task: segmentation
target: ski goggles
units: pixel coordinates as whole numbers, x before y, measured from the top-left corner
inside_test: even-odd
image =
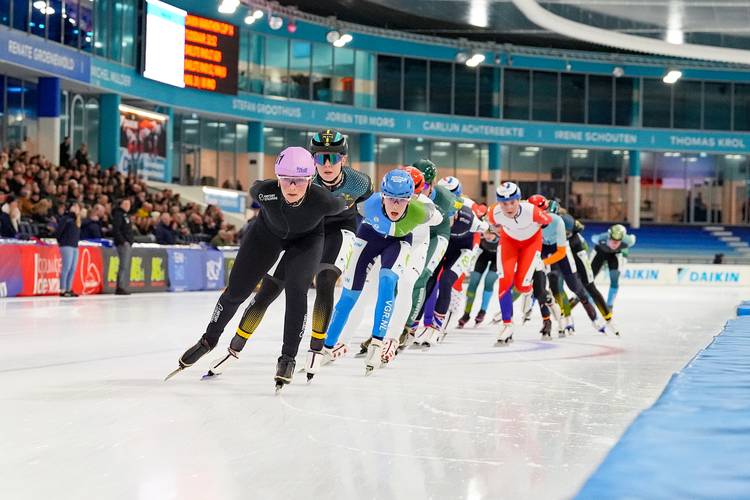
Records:
[[[332,165],[336,164],[342,161],[344,156],[340,154],[336,153],[315,153],[313,156],[315,164],[322,166],[327,162],[328,162]]]
[[[306,184],[310,181],[311,177],[283,176],[278,176],[277,178],[281,186],[288,189],[291,185],[300,186]]]
[[[400,206],[404,204],[408,204],[410,200],[409,198],[402,198],[387,196],[383,196],[383,201],[392,203],[395,205]]]

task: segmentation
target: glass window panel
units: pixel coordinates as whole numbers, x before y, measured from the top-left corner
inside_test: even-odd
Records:
[[[569,180],[568,209],[574,217],[590,220],[594,218],[595,211],[594,202],[594,189],[595,159],[593,152],[587,149],[571,149],[567,151],[567,159],[569,167]]]
[[[264,137],[264,149],[265,155],[269,155],[274,158],[285,148],[285,129],[277,127],[263,127]],[[272,161],[270,165],[274,165]]]
[[[632,78],[615,78],[615,125],[622,126],[632,126],[637,125],[637,121],[638,117],[633,117],[633,89],[634,83]]]
[[[330,102],[333,100],[332,89],[333,67],[333,47],[329,44],[313,44],[312,74],[313,99],[319,101]]]
[[[736,83],[734,86],[734,130],[743,131],[750,131],[750,84],[742,84]]]
[[[565,195],[566,173],[566,163],[567,149],[558,149],[544,147],[541,151],[541,162],[539,166],[539,186],[538,191],[549,199],[555,199],[562,203],[566,203]]]
[[[420,137],[415,139],[404,139],[404,148],[405,152],[404,157],[404,164],[410,165],[418,160],[429,156],[429,143]]]
[[[92,52],[93,40],[93,0],[80,0],[79,5],[77,25],[79,29],[80,43],[81,49],[88,52]]]
[[[393,169],[398,168],[403,165],[404,161],[403,156],[403,139],[392,137],[378,137],[376,148],[377,150],[377,176],[374,180],[375,184],[379,185],[381,180],[385,173]]]
[[[429,108],[431,113],[442,113],[447,114],[451,113],[451,91],[453,79],[453,67],[452,63],[430,61],[430,75]]]
[[[89,154],[89,158],[97,162],[99,157],[98,150],[99,126],[99,104],[96,98],[91,97],[86,100],[85,109],[85,133]]]
[[[12,0],[0,0],[0,24],[8,26],[10,23],[10,13],[11,15],[10,9]]]
[[[701,82],[680,80],[673,85],[674,99],[674,120],[673,127],[678,128],[699,129],[701,126],[701,102],[702,86]]]
[[[508,119],[513,119],[528,120],[530,117],[529,101],[530,95],[530,72],[522,70],[512,70],[508,69],[504,71],[505,82],[504,80],[503,118]]]
[[[40,3],[35,6],[33,1],[31,9],[31,18],[29,24],[29,31],[36,36],[45,37],[46,35],[46,5]],[[15,8],[27,8],[26,1],[16,1],[14,7]]]
[[[235,173],[235,155],[236,125],[232,122],[220,122],[219,130],[218,153],[217,166],[218,164],[218,173],[217,186],[233,189],[236,176]]]
[[[538,121],[557,121],[558,80],[557,73],[535,71],[532,75],[533,87],[533,96],[532,119]]]
[[[23,31],[27,31],[29,28],[29,9],[31,5],[31,0],[11,0],[13,4],[12,6],[13,28]]]
[[[354,102],[356,106],[366,108],[371,108],[375,106],[376,99],[375,72],[377,64],[377,55],[368,52],[357,51],[355,58],[355,72],[356,78],[354,83],[355,85]]]
[[[628,152],[619,150],[605,151],[595,151],[597,170],[597,180],[594,201],[594,220],[601,220],[624,221],[626,217],[627,198],[625,187],[626,162],[628,161]]]
[[[404,60],[404,109],[410,111],[427,112],[427,60],[407,59]]]
[[[447,141],[433,141],[431,144],[431,153],[429,157],[435,164],[438,169],[438,178],[440,178],[451,175],[455,176],[456,172],[455,167],[456,163],[455,158],[455,143]]]
[[[109,11],[110,1],[98,1],[93,3],[94,13],[94,32],[93,41],[95,54],[103,57],[107,57],[108,45],[108,36],[110,36],[110,29],[109,25],[110,21],[110,13]]]
[[[487,66],[481,66],[479,72],[479,116],[486,117],[499,117],[499,111],[498,107],[499,103],[499,68]]]
[[[288,53],[288,39],[268,36],[266,39],[265,91],[267,95],[284,96],[288,96],[288,64],[289,60]]]
[[[481,194],[480,164],[482,148],[481,144],[466,142],[458,142],[456,145],[456,173],[461,181],[464,194],[477,201]]]
[[[48,6],[46,25],[47,25],[47,39],[53,41],[58,42],[62,41],[63,6],[62,0],[47,0]]]
[[[247,190],[251,184],[249,160],[249,155],[247,151],[248,129],[248,125],[243,123],[236,123],[236,181],[240,184],[235,186],[238,190],[243,191]]]
[[[335,77],[333,81],[332,96],[333,94],[333,102],[340,104],[353,105],[354,101],[355,59],[355,50],[347,48],[334,48],[334,73]]]
[[[719,82],[704,82],[704,121],[703,128],[715,130],[730,130],[731,126],[731,84]]]
[[[660,79],[643,79],[643,127],[656,127],[669,128],[671,125],[670,116],[671,86],[662,82]]]
[[[130,66],[135,66],[136,62],[135,57],[135,41],[137,37],[137,23],[136,0],[125,0],[122,2],[123,8],[123,26],[121,46],[121,62]]]
[[[390,109],[401,109],[401,57],[396,57],[379,55],[377,59],[377,104],[379,108]]]
[[[121,61],[122,43],[122,27],[124,20],[123,14],[124,12],[124,1],[115,1],[112,6],[112,16],[110,28],[109,53],[109,58],[117,61]]]
[[[289,72],[290,92],[289,96],[293,98],[304,99],[309,99],[310,79],[311,43],[292,40],[291,45],[290,68]]]
[[[571,74],[561,74],[561,103],[560,118],[562,122],[575,123],[585,123],[586,104],[585,99],[585,89],[586,79],[585,75]]]
[[[241,28],[240,33],[238,61],[238,89],[247,92],[251,91],[250,78],[250,32]]]
[[[455,115],[476,116],[476,91],[478,72],[477,68],[473,68],[469,67],[464,64],[455,65],[454,102],[454,111]]]
[[[612,77],[595,75],[589,75],[588,112],[588,123],[602,125],[612,125],[612,102],[613,96]]]
[[[23,139],[23,123],[24,119],[23,98],[23,94],[25,90],[22,81],[14,78],[7,78],[7,114],[6,129],[8,145],[12,147],[20,145]]]
[[[510,149],[509,161],[510,165],[509,170],[509,179],[501,179],[517,182],[523,193],[529,193],[533,194],[537,191],[539,178],[539,157],[541,148],[534,146],[511,146]]]
[[[254,93],[263,94],[265,85],[264,75],[265,63],[265,45],[266,39],[264,35],[250,34],[250,53],[248,74],[249,82],[249,91]]]

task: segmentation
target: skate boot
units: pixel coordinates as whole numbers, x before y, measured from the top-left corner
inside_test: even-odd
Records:
[[[458,319],[457,328],[459,329],[463,329],[466,324],[470,321],[470,314],[468,313],[464,313],[462,317]]]
[[[402,350],[410,346],[415,342],[415,337],[414,332],[410,327],[405,327],[401,334],[399,338],[399,344],[398,351]]]
[[[606,326],[608,331],[616,336],[620,337],[620,333],[619,330],[611,318],[610,320],[606,320]]]
[[[357,356],[365,355],[367,353],[371,338],[368,338],[360,344],[360,350]]]
[[[324,352],[325,348],[320,351],[311,350],[313,349],[308,350],[307,358],[304,369],[308,383],[310,382],[318,371],[323,361],[325,356]]]
[[[497,345],[506,345],[513,342],[513,323],[504,323],[499,332],[497,336]]]
[[[479,326],[484,320],[485,319],[486,311],[484,310],[480,310],[476,316],[475,319],[475,327]]]
[[[565,326],[564,331],[565,335],[570,336],[574,335],[575,333],[575,325],[572,316],[569,316],[565,317]]]
[[[202,377],[205,379],[217,376],[221,374],[231,365],[238,359],[238,352],[234,351],[231,347],[228,347],[226,355],[218,359],[215,359],[207,373]]]
[[[201,338],[195,345],[190,348],[179,358],[178,363],[179,364],[178,368],[173,371],[165,377],[165,381],[169,379],[181,371],[191,366],[212,349],[208,343],[204,338]]]
[[[424,348],[429,348],[436,344],[440,341],[442,335],[440,331],[433,326],[425,328],[424,333],[421,338],[421,346]]]
[[[394,339],[387,339],[384,344],[382,351],[381,357],[381,361],[383,365],[387,364],[394,359],[398,352],[398,341]]]
[[[499,312],[495,314],[492,320],[491,324],[495,325],[500,323],[503,321],[502,316],[502,312]]]
[[[325,366],[342,357],[348,352],[348,348],[346,344],[340,342],[335,344],[334,348],[323,348],[323,354],[322,365]]]
[[[295,365],[296,363],[294,359],[285,355],[279,357],[277,364],[276,373],[274,378],[275,382],[276,391],[277,395],[283,386],[291,383],[293,376]]]
[[[447,334],[446,330],[449,319],[450,321],[450,316],[447,317],[447,321],[445,315],[434,313],[433,323],[432,327],[435,331],[431,340],[431,344],[433,343],[438,343],[442,341]]]
[[[540,331],[542,338],[542,340],[550,340],[551,338],[551,333],[552,323],[550,319],[548,318],[544,318],[543,321],[543,326],[541,330]]]
[[[365,360],[365,375],[370,375],[373,371],[375,369],[380,367],[382,362],[383,340],[372,337]]]
[[[605,322],[600,318],[596,318],[592,323],[593,327],[595,328],[597,332],[602,334],[605,335],[608,333]]]

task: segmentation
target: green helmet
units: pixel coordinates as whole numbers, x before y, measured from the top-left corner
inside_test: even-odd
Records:
[[[547,210],[549,213],[558,214],[559,210],[559,203],[555,200],[549,200]]]
[[[338,153],[344,155],[348,155],[348,144],[345,136],[336,130],[330,129],[326,129],[320,131],[313,135],[308,148],[311,154],[320,153]]]
[[[412,164],[412,166],[422,172],[426,183],[432,185],[435,178],[437,174],[437,169],[434,163],[428,159],[420,159]]]
[[[609,238],[615,241],[621,241],[626,236],[627,232],[626,228],[620,224],[615,224],[609,228],[608,233]]]

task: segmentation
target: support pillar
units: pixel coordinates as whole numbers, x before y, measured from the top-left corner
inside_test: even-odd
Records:
[[[377,178],[377,171],[375,161],[376,145],[375,135],[370,133],[363,133],[359,135],[360,155],[360,170],[370,176],[376,186],[380,184]]]
[[[264,138],[263,134],[264,122],[252,121],[248,123],[248,141],[247,145],[249,168],[249,179],[240,179],[241,183],[246,186],[250,186],[256,180],[261,180],[265,178],[264,167]]]
[[[636,229],[640,227],[641,197],[641,170],[640,151],[631,151],[629,153],[629,173],[628,182],[627,205],[627,219],[632,228]]]
[[[109,168],[114,166],[118,166],[120,157],[120,113],[119,108],[121,101],[121,97],[116,94],[104,94],[100,96],[99,135],[99,162],[102,168]]]

